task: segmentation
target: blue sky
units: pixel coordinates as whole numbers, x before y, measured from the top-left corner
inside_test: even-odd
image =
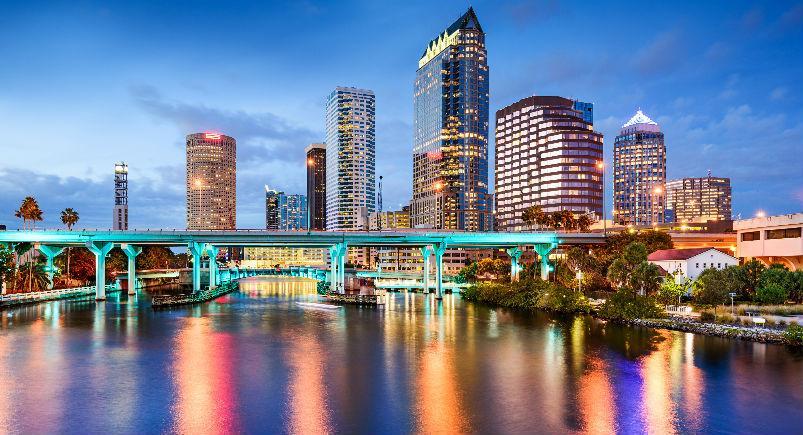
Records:
[[[223,2],[16,2],[0,1],[0,223],[16,228],[13,211],[25,195],[34,195],[45,211],[44,227],[59,227],[58,212],[72,206],[82,214],[79,226],[107,228],[111,225],[113,163],[123,159],[130,164],[130,218],[132,228],[184,228],[184,135],[193,131],[217,130],[238,138],[238,228],[256,228],[264,226],[263,184],[301,194],[305,185],[303,147],[323,138],[325,97],[338,84],[374,89],[377,99],[377,172],[385,178],[385,208],[396,208],[411,195],[412,89],[418,59],[426,44],[466,10],[467,1],[451,1]],[[803,2],[537,2],[493,0],[472,2],[485,31],[490,69],[491,119],[499,108],[532,94],[573,97],[595,103],[595,127],[603,133],[609,162],[615,133],[638,107],[662,125],[667,139],[669,178],[712,174],[732,177],[734,213],[747,217],[762,209],[772,214],[803,211]]]

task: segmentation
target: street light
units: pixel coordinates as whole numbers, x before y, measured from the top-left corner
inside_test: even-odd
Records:
[[[738,294],[734,293],[729,293],[729,295],[731,299],[731,303],[732,313],[730,314],[734,315],[734,297]]]

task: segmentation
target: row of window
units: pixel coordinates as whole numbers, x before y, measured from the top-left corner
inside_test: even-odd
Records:
[[[801,227],[796,228],[792,228],[769,230],[765,230],[765,240],[773,240],[791,238],[801,238]],[[742,241],[754,241],[761,240],[760,231],[742,232]]]

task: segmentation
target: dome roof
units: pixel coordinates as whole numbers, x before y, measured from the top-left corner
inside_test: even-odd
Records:
[[[636,114],[632,117],[631,117],[629,121],[622,126],[623,129],[632,126],[640,124],[657,125],[655,126],[659,125],[640,110],[637,110]]]

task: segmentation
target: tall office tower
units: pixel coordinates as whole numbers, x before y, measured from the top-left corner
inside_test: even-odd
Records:
[[[113,230],[128,230],[128,184],[127,180],[128,172],[128,165],[124,162],[119,162],[115,164],[115,172],[114,181],[115,185],[114,190]]]
[[[663,223],[666,185],[666,150],[663,134],[658,125],[639,109],[630,120],[623,125],[614,143],[614,222],[624,225],[642,226]]]
[[[234,230],[236,226],[236,142],[234,138],[222,134],[206,132],[186,135],[186,213],[188,230]]]
[[[284,231],[295,231],[307,229],[307,196],[299,194],[291,194],[289,195],[281,193],[279,197],[279,213],[280,229]]]
[[[365,229],[367,226],[368,214],[375,210],[375,99],[373,91],[348,87],[338,87],[328,96],[326,117],[326,229],[332,231],[345,231]]]
[[[307,159],[307,193],[308,205],[310,210],[311,230],[326,230],[326,148],[325,144],[319,143],[309,145],[305,150]]]
[[[576,214],[593,213],[598,218],[602,216],[603,185],[602,181],[603,135],[595,131],[589,117],[594,105],[554,96],[532,96],[521,100],[496,112],[496,154],[495,158],[496,214],[498,229],[505,231],[526,229],[521,216],[527,208],[538,205],[546,212],[569,210]]]
[[[265,223],[267,230],[280,230],[280,198],[283,194],[283,192],[271,189],[266,184],[265,189],[265,212],[266,216]]]
[[[730,220],[732,215],[731,204],[731,187],[729,178],[714,177],[709,173],[707,177],[695,178],[685,178],[668,181],[666,185],[666,218],[668,222],[701,222]]]
[[[492,200],[488,191],[488,145],[489,75],[483,31],[473,9],[469,8],[467,12],[428,44],[418,63],[414,92],[413,192],[411,219],[413,227],[428,227],[480,231],[492,230]]]

